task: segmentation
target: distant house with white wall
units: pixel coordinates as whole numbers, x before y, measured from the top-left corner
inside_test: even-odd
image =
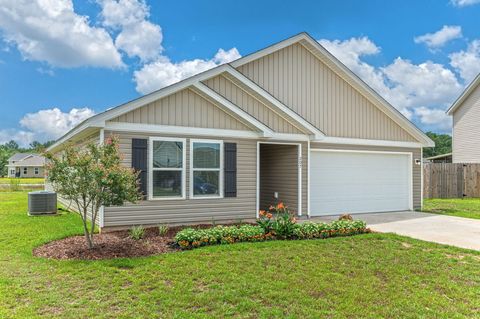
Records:
[[[43,178],[44,174],[45,158],[41,155],[29,153],[17,153],[9,158],[7,166],[7,176],[14,178],[34,178],[36,177]]]

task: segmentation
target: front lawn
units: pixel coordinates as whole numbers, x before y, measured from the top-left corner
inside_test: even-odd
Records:
[[[0,318],[160,318],[168,317],[187,318],[276,318],[280,317],[301,318],[356,318],[360,317],[415,318],[473,318],[479,315],[479,284],[480,253],[438,245],[389,234],[370,234],[321,240],[289,241],[276,241],[214,246],[144,258],[97,261],[57,261],[32,257],[32,248],[51,240],[81,233],[80,218],[70,213],[63,213],[59,216],[31,217],[26,216],[26,192],[0,193],[0,222],[3,227],[0,234]]]
[[[464,199],[425,199],[424,202],[422,211],[431,213],[449,215],[469,218],[480,219],[480,198],[466,198]]]
[[[1,178],[0,176],[0,184],[4,184],[9,185],[12,180],[21,184],[44,184],[44,178],[6,178],[8,177]]]

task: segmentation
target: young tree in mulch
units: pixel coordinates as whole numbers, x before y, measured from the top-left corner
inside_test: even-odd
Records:
[[[91,250],[94,246],[93,236],[95,231],[95,221],[101,206],[121,205],[127,202],[135,202],[140,199],[138,175],[133,169],[121,166],[121,159],[118,147],[118,139],[112,136],[103,145],[89,144],[84,150],[68,146],[59,157],[52,154],[45,154],[48,159],[47,170],[47,179],[51,184],[54,190],[65,199],[74,203],[82,219],[86,243]],[[89,218],[91,224],[88,228]]]

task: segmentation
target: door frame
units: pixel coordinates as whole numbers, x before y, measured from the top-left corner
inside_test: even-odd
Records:
[[[362,150],[340,149],[315,149],[311,148],[309,152],[327,152],[350,153],[355,153],[378,154],[388,154],[407,155],[409,159],[408,171],[409,179],[408,183],[409,191],[409,210],[413,211],[413,152],[391,151],[378,151]],[[308,205],[309,209],[308,216],[311,217],[311,197],[309,193],[308,200]],[[310,169],[308,171],[308,178],[310,181],[311,175],[310,177],[311,172]],[[309,168],[310,168],[310,163],[311,157],[309,153]]]
[[[298,199],[297,210],[297,215],[302,217],[302,166],[302,144],[293,142],[279,142],[261,141],[257,141],[256,172],[256,218],[259,218],[260,202],[260,145],[263,144],[289,145],[297,146],[297,195]]]

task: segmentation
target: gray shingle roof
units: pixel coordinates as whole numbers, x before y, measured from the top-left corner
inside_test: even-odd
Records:
[[[16,162],[11,165],[8,166],[44,166],[45,164],[45,159],[43,156],[36,154],[18,153],[14,155],[8,160],[12,160]]]

